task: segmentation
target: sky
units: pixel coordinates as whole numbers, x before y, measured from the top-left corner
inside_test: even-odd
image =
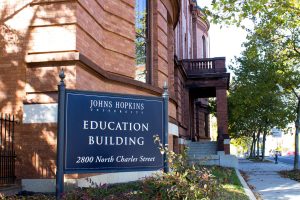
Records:
[[[240,28],[233,26],[219,28],[221,27],[218,25],[211,24],[210,31],[209,29],[210,41],[210,57],[226,57],[226,61],[227,67],[231,62],[231,60],[233,60],[235,56],[239,56],[243,49],[242,47],[242,43],[246,41],[246,31]]]
[[[226,57],[226,65],[228,66],[234,58],[235,56],[239,56],[241,52],[243,49],[241,45],[242,45],[242,43],[246,41],[246,31],[241,28],[240,28],[233,26],[229,26],[225,27],[224,25],[220,29],[220,25],[210,24],[209,36],[210,38],[210,57]],[[201,7],[205,6],[209,6],[211,0],[197,0],[198,5]]]

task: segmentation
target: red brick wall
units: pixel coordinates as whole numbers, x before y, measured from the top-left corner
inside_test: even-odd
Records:
[[[51,178],[55,177],[56,169],[56,131],[56,123],[50,123],[48,124],[24,124],[16,125],[15,143],[16,155],[16,174],[17,178]]]
[[[177,100],[177,113],[176,113],[179,129],[180,136],[186,138],[189,136],[188,130],[189,118],[189,111],[188,107],[189,95],[188,90],[186,89],[184,84],[185,84],[183,76],[177,67],[174,72],[175,72],[174,83],[174,88],[175,96]]]
[[[134,44],[135,34],[135,30],[134,21],[135,23],[134,1],[121,1],[112,0],[114,1],[94,0],[93,1],[87,0],[79,0],[77,6],[76,14],[77,22],[76,47],[79,52],[86,56],[102,68],[108,71],[132,78],[134,78],[135,64],[135,48]]]
[[[16,170],[18,178],[53,178],[55,173],[56,147],[56,123],[30,124],[22,124],[24,103],[57,103],[57,85],[59,81],[58,74],[61,68],[65,69],[67,87],[74,89],[127,93],[145,95],[161,95],[156,91],[143,87],[112,80],[96,72],[78,60],[79,52],[91,61],[101,70],[131,79],[134,79],[135,57],[134,0],[81,0],[77,1],[69,0],[36,1],[26,0],[5,0],[0,3],[1,18],[0,23],[0,43],[1,47],[0,62],[0,112],[16,114],[21,123],[16,126],[15,137],[17,160]],[[174,64],[172,56],[173,48],[173,42],[172,27],[175,14],[167,14],[173,12],[171,5],[175,3],[170,0],[153,0],[157,21],[153,15],[153,52],[153,69],[156,69],[154,79],[154,86],[162,87],[164,81],[168,81],[169,77],[173,77]],[[170,101],[169,108],[169,116],[176,120],[176,103]],[[170,91],[174,91],[173,82],[171,78],[170,82]],[[170,146],[174,141],[170,139]]]

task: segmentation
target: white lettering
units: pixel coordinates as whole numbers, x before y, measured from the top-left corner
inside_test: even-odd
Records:
[[[88,129],[88,122],[89,121],[85,120],[83,122],[83,129]]]
[[[139,131],[141,129],[141,125],[139,123],[135,123],[134,125],[134,129],[135,131]],[[137,129],[137,127],[138,127],[138,128]]]
[[[142,145],[144,145],[144,138],[143,137],[139,137],[137,140],[137,144],[141,146]]]
[[[94,140],[93,136],[89,136],[89,145],[93,145],[94,144]]]
[[[138,132],[140,131],[145,132],[149,131],[149,123],[141,123],[123,122],[117,122],[109,121],[111,122],[103,121],[93,121],[83,120],[83,129],[86,130],[97,130],[95,129],[105,130],[116,131],[114,130],[123,131],[133,131]]]
[[[142,125],[142,131],[146,131],[144,130],[148,131],[149,129],[148,125],[150,125],[148,123],[144,124],[143,122]]]
[[[144,144],[144,137],[124,137],[102,136],[88,136],[88,144],[91,145],[108,145],[112,146],[116,145],[118,146],[123,145],[127,146],[128,145],[136,145],[143,146]]]
[[[90,121],[90,129],[97,129],[98,127],[98,123],[95,121]],[[93,127],[93,125],[94,125],[94,126]]]
[[[108,129],[110,130],[114,130],[115,129],[111,128],[111,124],[115,124],[115,122],[109,122],[108,125]]]
[[[121,137],[116,137],[116,145],[122,145],[123,143],[123,138]]]

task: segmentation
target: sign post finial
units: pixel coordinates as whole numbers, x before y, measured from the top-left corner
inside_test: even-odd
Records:
[[[64,70],[62,67],[61,70],[59,74],[60,80],[61,78],[60,83],[62,85],[64,85],[64,81],[65,77]]]
[[[162,95],[164,99],[165,98],[169,96],[168,91],[168,85],[166,80],[164,83],[163,90],[164,90]]]

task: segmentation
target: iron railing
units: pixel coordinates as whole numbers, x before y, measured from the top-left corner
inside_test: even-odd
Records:
[[[14,115],[6,114],[0,114],[0,185],[14,184],[16,179],[15,172],[15,160],[16,156],[14,148],[14,130],[16,121]]]

